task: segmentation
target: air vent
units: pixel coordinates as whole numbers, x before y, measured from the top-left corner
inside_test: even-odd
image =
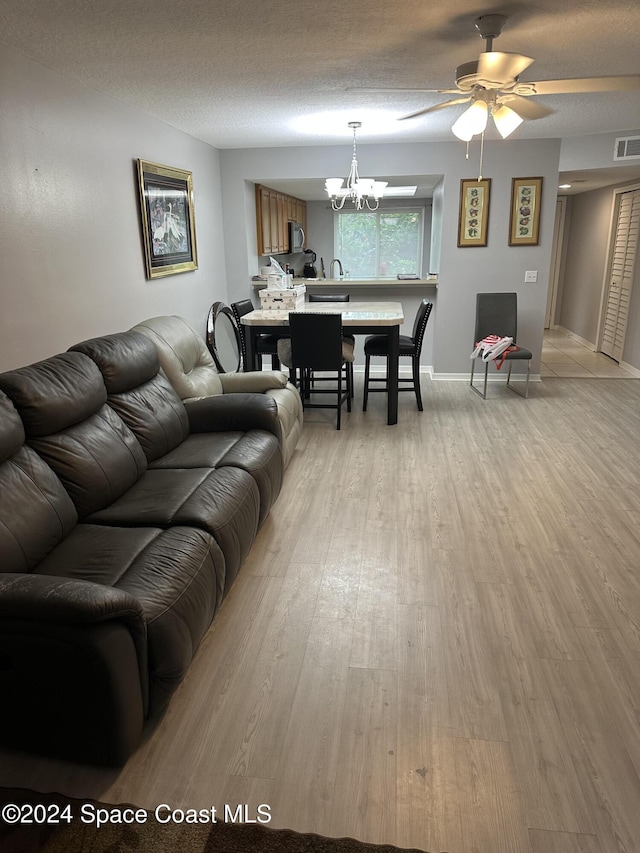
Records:
[[[630,137],[618,138],[615,140],[614,161],[633,159],[640,159],[640,136]]]

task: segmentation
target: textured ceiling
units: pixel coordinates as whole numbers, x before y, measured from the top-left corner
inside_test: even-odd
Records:
[[[357,87],[450,88],[457,65],[476,59],[484,46],[472,23],[478,15],[493,12],[508,14],[509,20],[493,49],[527,54],[536,60],[520,79],[524,80],[639,73],[640,5],[637,0],[516,0],[503,4],[462,0],[435,3],[428,0],[261,0],[157,0],[153,3],[125,0],[0,0],[0,41],[39,62],[129,104],[219,148],[258,147],[350,143],[349,120],[363,121],[357,141],[439,141],[453,139],[449,128],[464,105],[399,123],[397,117],[446,99],[447,95],[394,93],[374,94],[357,91]],[[563,137],[636,128],[640,125],[640,91],[628,93],[551,96],[538,98],[557,112],[539,121],[525,122],[513,138]]]

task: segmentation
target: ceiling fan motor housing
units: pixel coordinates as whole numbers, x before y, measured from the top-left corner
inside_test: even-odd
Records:
[[[457,88],[465,92],[471,92],[478,81],[477,69],[478,71],[478,61],[472,61],[470,62],[464,63],[456,68],[455,76]]]

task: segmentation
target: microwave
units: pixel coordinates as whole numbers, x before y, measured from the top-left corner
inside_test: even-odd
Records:
[[[302,225],[297,222],[289,221],[288,225],[289,241],[289,253],[301,252],[304,250],[305,234]]]

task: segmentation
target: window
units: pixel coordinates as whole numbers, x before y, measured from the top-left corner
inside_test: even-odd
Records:
[[[386,208],[375,211],[349,211],[336,213],[334,243],[337,257],[341,259],[344,270],[349,272],[350,277],[364,279],[395,278],[397,274],[421,274],[424,229],[422,208]]]

